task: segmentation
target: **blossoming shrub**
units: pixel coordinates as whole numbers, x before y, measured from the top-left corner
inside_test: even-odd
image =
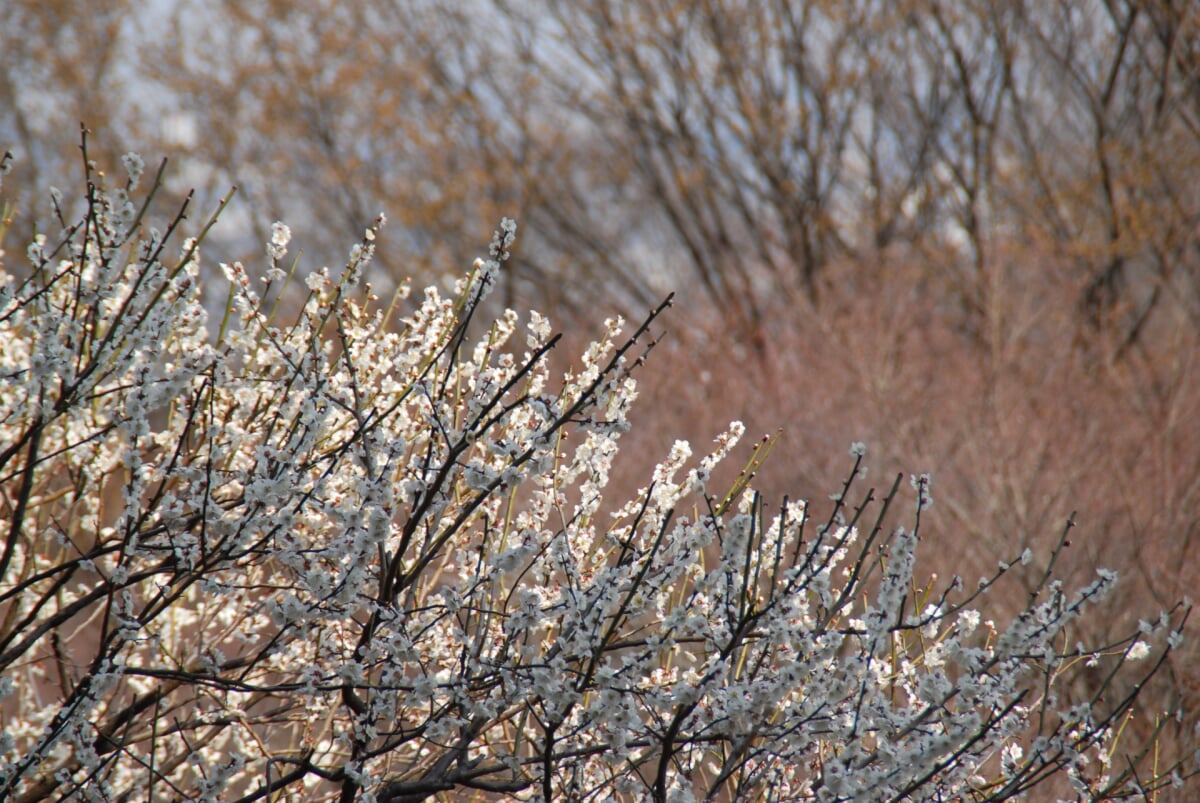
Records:
[[[381,303],[363,281],[382,217],[353,248],[344,269],[292,281],[286,264],[287,228],[276,225],[261,283],[240,264],[223,265],[230,303],[215,317],[202,304],[199,240],[178,240],[183,211],[159,231],[147,223],[150,194],[135,202],[142,162],[129,156],[125,186],[110,187],[90,163],[83,215],[37,238],[20,270],[0,272],[0,550],[0,798],[16,800],[420,800],[428,797],[599,800],[1004,800],[1048,782],[1068,795],[1099,799],[1186,783],[1187,768],[1155,761],[1151,746],[1119,740],[1136,699],[1107,695],[1122,672],[1148,678],[1178,641],[1186,611],[1180,606],[1114,644],[1076,644],[1071,627],[1117,580],[1110,572],[1075,590],[1053,579],[1054,554],[1012,556],[1013,563],[1042,562],[1045,576],[1019,617],[992,622],[986,601],[1008,565],[975,583],[956,578],[939,586],[913,576],[928,478],[915,477],[914,514],[904,514],[900,479],[883,492],[860,491],[864,447],[852,446],[853,466],[826,516],[786,499],[775,513],[748,485],[770,442],[762,441],[729,487],[714,484],[744,429],[734,422],[703,458],[678,442],[633,500],[606,500],[607,479],[636,395],[635,377],[665,303],[628,335],[615,319],[566,376],[552,377],[546,357],[558,338],[538,313],[476,320],[516,233],[509,220],[455,291]],[[279,299],[299,292],[298,312],[286,320]]]

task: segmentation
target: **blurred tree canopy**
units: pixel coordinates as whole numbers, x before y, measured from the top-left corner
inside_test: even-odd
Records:
[[[265,239],[271,221],[284,217],[309,234],[309,255],[332,261],[338,244],[384,209],[394,221],[384,264],[396,276],[450,273],[502,214],[518,216],[528,237],[505,284],[506,298],[584,312],[597,296],[636,310],[673,287],[694,288],[746,336],[761,339],[775,307],[819,304],[882,268],[881,251],[915,258],[971,329],[986,327],[991,279],[1004,262],[1051,258],[1068,263],[1083,321],[1119,327],[1132,343],[1158,314],[1200,324],[1200,9],[1185,0],[1152,0],[753,2],[742,0],[390,2],[166,2],[149,9],[119,0],[88,4],[13,0],[1,14],[0,137],[14,152],[18,206],[33,209],[43,185],[67,181],[80,120],[102,134],[96,141],[135,143],[149,154],[168,153],[206,199],[238,185],[242,236],[225,243],[231,257]]]

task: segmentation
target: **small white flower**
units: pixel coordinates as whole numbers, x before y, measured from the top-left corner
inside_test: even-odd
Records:
[[[360,685],[365,682],[365,675],[362,665],[354,661],[349,661],[338,668],[338,676],[352,685]]]
[[[531,348],[537,348],[548,340],[551,334],[551,325],[548,319],[536,311],[531,311],[528,325],[529,335],[527,341],[527,345]]]
[[[1002,764],[1007,772],[1013,772],[1017,767],[1023,756],[1023,748],[1019,745],[1015,743],[1009,743],[1002,748],[1001,753]]]
[[[933,499],[930,491],[932,478],[930,473],[926,472],[919,474],[914,474],[910,476],[910,483],[914,490],[917,490],[919,495],[918,504],[921,509],[927,508],[933,504]]]
[[[134,152],[128,152],[121,157],[122,164],[129,177],[129,189],[134,189],[138,186],[145,167],[144,161],[140,155]]]
[[[490,255],[502,261],[509,259],[510,255],[509,249],[515,240],[516,224],[514,220],[506,217],[501,220],[500,230],[494,232],[492,241],[489,247]]]
[[[322,271],[310,273],[305,280],[306,285],[312,292],[318,292],[323,289],[327,281],[327,275]]]
[[[964,633],[968,634],[974,631],[980,623],[981,617],[980,613],[975,610],[965,610],[960,613],[959,617],[959,621],[963,629]]]
[[[267,255],[274,261],[280,261],[286,254],[287,246],[291,238],[291,232],[289,227],[281,222],[276,221],[272,226],[271,241],[267,248]]]
[[[1147,657],[1150,653],[1150,647],[1146,642],[1139,640],[1130,647],[1127,654],[1128,659],[1132,661],[1138,661]]]
[[[36,263],[40,263],[43,259],[43,252],[46,241],[46,235],[38,233],[27,248],[27,254],[30,261]]]
[[[499,475],[489,467],[481,463],[473,463],[467,466],[464,472],[464,479],[468,488],[477,491],[487,491]]]

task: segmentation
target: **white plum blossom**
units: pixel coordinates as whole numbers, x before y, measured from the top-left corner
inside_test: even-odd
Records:
[[[1151,647],[1146,641],[1138,640],[1128,648],[1126,655],[1130,661],[1139,661],[1148,657],[1151,653]]]
[[[140,155],[134,152],[128,152],[121,157],[122,164],[128,174],[129,182],[129,190],[135,190],[139,185],[145,166],[144,161]]]
[[[375,800],[464,799],[710,800],[1002,800],[1057,778],[1080,799],[1122,796],[1190,779],[1191,765],[1147,765],[1148,751],[1118,738],[1141,686],[1182,639],[1183,606],[1093,648],[1078,629],[1117,580],[1108,570],[1077,589],[1049,574],[1011,616],[989,609],[991,591],[1010,566],[1038,565],[1032,545],[974,588],[919,577],[920,515],[929,505],[929,475],[913,475],[916,498],[862,491],[864,443],[850,445],[854,465],[832,505],[765,501],[750,484],[774,439],[739,446],[746,427],[736,420],[702,451],[677,440],[632,498],[616,500],[609,485],[638,391],[637,376],[670,299],[637,325],[613,317],[565,374],[554,370],[549,353],[560,340],[546,316],[507,310],[486,321],[483,304],[515,247],[516,223],[503,219],[484,258],[452,286],[379,305],[366,282],[384,218],[372,222],[340,270],[320,269],[297,281],[280,269],[292,232],[276,222],[266,247],[269,302],[240,262],[202,269],[199,240],[164,248],[179,221],[131,232],[130,204],[144,164],[127,155],[128,187],[99,188],[87,224],[39,235],[16,271],[0,264],[0,498],[7,536],[0,545],[1,799]],[[227,309],[207,310],[201,279],[217,282]],[[295,299],[295,315],[275,314],[276,297]]]
[[[291,239],[291,231],[289,227],[281,222],[272,223],[271,240],[267,247],[267,253],[272,263],[277,263],[285,257],[288,245]]]

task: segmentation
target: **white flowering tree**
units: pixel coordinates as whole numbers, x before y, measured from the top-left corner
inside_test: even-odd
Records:
[[[340,272],[321,270],[296,281],[284,260],[290,232],[277,224],[261,281],[240,264],[223,265],[229,305],[215,316],[202,303],[199,240],[178,236],[186,208],[159,230],[150,226],[140,160],[130,155],[119,187],[88,164],[83,213],[74,221],[56,197],[57,220],[0,279],[0,799],[421,801],[444,793],[454,799],[625,800],[1005,800],[1044,784],[1070,797],[1103,799],[1187,783],[1186,767],[1153,761],[1152,743],[1120,739],[1141,687],[1181,638],[1183,606],[1106,645],[1077,644],[1072,626],[1117,580],[1110,572],[1075,590],[1053,578],[1056,554],[1012,556],[1044,577],[1023,611],[1006,621],[989,616],[989,597],[1009,566],[978,582],[922,582],[913,575],[928,478],[915,478],[914,514],[904,514],[899,479],[882,495],[860,490],[864,447],[852,446],[853,468],[826,516],[786,499],[774,514],[748,485],[770,442],[761,442],[730,487],[714,488],[716,471],[744,432],[735,422],[700,459],[678,442],[635,498],[614,504],[604,493],[636,393],[633,373],[650,350],[663,305],[627,335],[615,319],[564,377],[552,376],[547,356],[559,338],[537,312],[476,320],[516,233],[509,220],[454,291],[380,303],[363,279],[383,217],[367,230]]]

